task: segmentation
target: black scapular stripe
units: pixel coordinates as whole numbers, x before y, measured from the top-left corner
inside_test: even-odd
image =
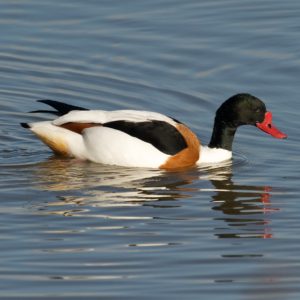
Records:
[[[159,150],[169,155],[174,155],[187,147],[187,143],[179,131],[173,126],[167,122],[154,120],[142,122],[134,122],[121,120],[119,121],[114,121],[103,124],[103,126],[119,130],[128,134],[132,136],[140,139],[151,144]],[[119,146],[122,147],[122,145]]]

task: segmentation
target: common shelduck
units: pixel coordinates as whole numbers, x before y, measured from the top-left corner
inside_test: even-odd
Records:
[[[144,167],[166,169],[175,169],[197,165],[203,163],[215,163],[230,159],[232,155],[232,145],[235,133],[238,127],[242,125],[253,125],[274,137],[282,139],[288,137],[272,125],[272,113],[266,110],[265,104],[259,99],[246,93],[232,96],[222,104],[216,112],[212,135],[208,146],[202,146],[195,133],[190,130],[186,125],[175,119],[159,113],[146,111],[130,110],[117,110],[113,111],[91,110],[51,100],[38,100],[52,107],[56,111],[41,110],[33,111],[53,113],[58,116],[55,120],[31,123],[20,123],[23,127],[28,128],[58,155],[77,158],[105,164],[133,167]]]

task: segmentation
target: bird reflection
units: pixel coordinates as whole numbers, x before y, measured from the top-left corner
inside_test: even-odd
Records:
[[[50,158],[50,159],[35,166],[35,172],[38,188],[53,191],[66,191],[77,190],[86,191],[91,196],[95,195],[100,191],[118,193],[130,192],[130,197],[136,196],[144,199],[149,198],[151,200],[162,197],[165,199],[174,200],[178,198],[189,197],[184,192],[196,190],[196,188],[190,189],[186,186],[198,178],[197,173],[193,170],[174,172],[167,172],[154,169],[134,168],[130,168],[97,164],[93,163],[64,159]],[[180,187],[184,187],[182,190]]]
[[[208,191],[211,198],[212,208],[215,212],[213,218],[215,230],[214,234],[219,238],[239,238],[243,237],[268,238],[272,237],[268,213],[275,211],[271,206],[271,188],[264,186],[243,185],[235,183],[233,179],[233,170],[236,166],[229,162],[213,167],[209,166],[206,167],[169,172],[158,170],[134,168],[115,167],[64,159],[52,158],[47,161],[37,164],[34,169],[36,183],[39,189],[58,192],[57,201],[46,205],[62,209],[56,212],[67,216],[84,212],[83,207],[78,207],[84,205],[86,211],[87,207],[138,206],[148,205],[158,208],[172,208],[186,205],[184,200],[189,198],[196,199]],[[66,209],[67,204],[77,205],[71,209]],[[199,200],[199,211],[204,203]]]
[[[220,238],[272,238],[273,236],[271,232],[270,222],[267,218],[269,213],[276,211],[277,209],[271,207],[271,187],[265,186],[239,185],[233,182],[231,171],[228,175],[226,180],[211,180],[216,192],[212,197],[213,210],[223,212],[220,217],[215,218],[215,220],[220,220],[225,222],[228,226],[227,228],[221,227],[216,228],[216,235]]]

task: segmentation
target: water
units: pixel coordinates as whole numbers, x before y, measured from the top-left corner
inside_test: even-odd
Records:
[[[2,299],[270,299],[300,299],[299,229],[299,141],[298,126],[300,103],[298,99],[300,66],[299,1],[239,1],[235,0],[215,1],[142,1],[46,1],[29,0],[25,1],[0,1],[0,219],[0,287]],[[238,92],[249,92],[263,99],[273,113],[275,125],[290,136],[286,141],[273,139],[252,127],[241,128],[236,136],[233,163],[221,165],[215,168],[205,167],[178,172],[114,167],[57,158],[28,132],[19,126],[19,122],[42,120],[49,116],[31,115],[27,111],[44,108],[36,99],[61,100],[74,105],[112,110],[125,108],[151,110],[168,114],[186,123],[207,143],[209,139],[215,110],[226,98]]]

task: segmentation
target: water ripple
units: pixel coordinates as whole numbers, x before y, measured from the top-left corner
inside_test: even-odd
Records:
[[[2,298],[77,299],[144,299],[163,298],[174,299],[219,298],[232,300],[239,299],[298,299],[299,216],[299,136],[297,132],[299,120],[298,82],[299,74],[299,3],[295,1],[192,1],[97,1],[29,0],[1,2],[0,19],[0,186],[1,248],[0,285]],[[264,99],[273,114],[275,124],[289,135],[289,140],[279,141],[265,136],[252,127],[239,128],[235,142],[233,162],[211,166],[203,166],[180,172],[165,172],[158,170],[123,168],[57,158],[28,132],[19,126],[20,122],[43,120],[49,117],[26,112],[41,108],[34,100],[48,98],[90,108],[108,109],[133,108],[162,112],[178,119],[190,126],[199,136],[203,145],[209,140],[215,111],[223,100],[238,92],[250,92]]]

